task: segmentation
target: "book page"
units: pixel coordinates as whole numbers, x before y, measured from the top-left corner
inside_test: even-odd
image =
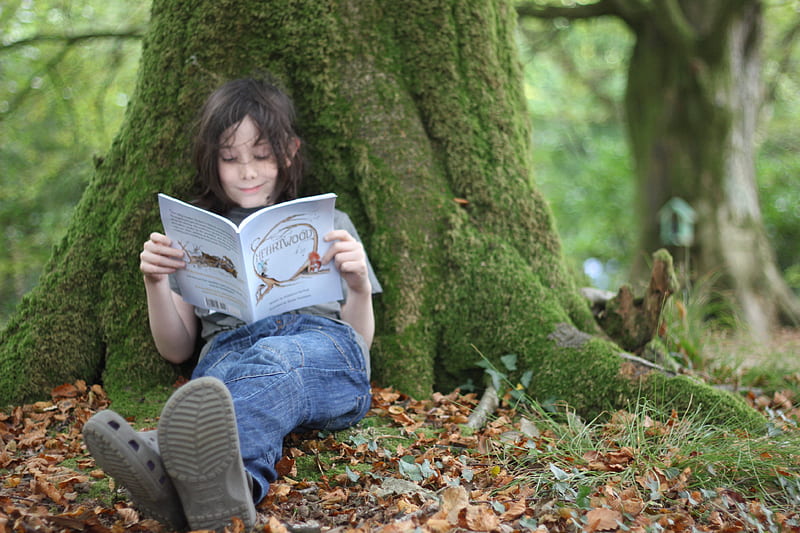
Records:
[[[248,292],[246,287],[245,268],[235,224],[225,218],[159,193],[159,202],[165,233],[173,242],[174,247],[183,249],[187,267],[177,272],[176,276],[183,300],[195,306],[222,312],[246,320],[249,314]]]
[[[317,304],[340,300],[342,296],[340,276],[332,262],[323,266],[320,260],[330,247],[330,243],[324,242],[323,237],[333,229],[333,215],[335,195],[327,194],[282,203],[252,215],[243,222],[240,229],[244,252],[248,256],[245,260],[254,310],[255,319]]]

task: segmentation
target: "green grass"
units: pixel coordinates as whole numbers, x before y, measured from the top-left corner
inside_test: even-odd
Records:
[[[661,340],[670,354],[679,364],[692,369],[704,370],[710,362],[705,349],[706,339],[711,331],[735,331],[743,329],[743,322],[734,310],[732,296],[715,288],[719,276],[713,275],[706,275],[670,297],[665,304],[661,317]]]
[[[690,497],[695,491],[708,498],[720,488],[734,489],[747,498],[755,497],[776,509],[800,506],[800,431],[782,431],[774,427],[768,436],[748,436],[734,428],[708,424],[702,412],[674,413],[659,412],[649,403],[641,401],[600,421],[583,422],[575,415],[562,413],[556,418],[533,402],[527,401],[522,414],[537,427],[522,447],[516,444],[499,447],[496,452],[518,483],[536,487],[541,495],[547,494],[564,502],[587,508],[589,495],[598,492],[605,485],[634,488],[639,492],[645,505],[660,509],[667,501]]]
[[[703,338],[704,374],[709,381],[746,393],[771,397],[777,393],[788,395],[789,399],[800,401],[800,357],[800,331],[786,329],[775,332],[772,338],[766,343],[757,341],[744,333],[727,330],[708,331]]]

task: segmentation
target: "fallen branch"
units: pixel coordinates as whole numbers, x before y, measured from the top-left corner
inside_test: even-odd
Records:
[[[479,403],[470,415],[466,425],[473,429],[479,429],[484,426],[489,416],[493,414],[499,405],[499,399],[496,390],[492,384],[490,383],[485,390]]]

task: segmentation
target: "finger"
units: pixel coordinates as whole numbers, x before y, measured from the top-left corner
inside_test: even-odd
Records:
[[[322,264],[327,264],[331,259],[337,257],[342,254],[355,254],[365,256],[363,246],[360,242],[353,240],[336,240],[331,246],[325,254],[322,260]],[[345,256],[348,258],[351,256],[347,255]]]
[[[339,270],[349,289],[351,290],[358,291],[367,290],[370,286],[369,278],[366,267],[362,261],[350,261],[342,263],[342,264]]]
[[[172,257],[168,256],[148,250],[144,250],[140,255],[140,264],[143,266],[150,266],[160,268],[166,268],[174,270],[181,268],[185,268],[186,263],[182,258],[182,253],[180,257]]]
[[[329,242],[334,240],[349,241],[355,241],[355,239],[349,232],[345,230],[340,229],[338,230],[334,230],[325,235],[323,241]]]
[[[184,256],[184,251],[180,248],[176,248],[172,247],[168,239],[166,243],[162,241],[155,241],[151,239],[151,240],[145,242],[143,246],[143,250],[152,253],[175,258],[180,258]]]
[[[339,250],[334,256],[335,265],[340,266],[346,263],[353,263],[357,262],[365,265],[366,259],[362,249],[356,248],[353,249]]]

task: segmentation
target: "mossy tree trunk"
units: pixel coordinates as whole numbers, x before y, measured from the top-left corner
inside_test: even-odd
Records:
[[[156,0],[144,48],[138,86],[122,129],[79,206],[65,240],[55,252],[40,286],[23,302],[2,337],[0,398],[6,403],[43,395],[51,385],[76,379],[102,380],[112,396],[129,396],[171,380],[177,371],[159,359],[148,335],[138,253],[149,231],[160,228],[155,195],[160,190],[183,198],[193,193],[186,154],[191,118],[206,94],[223,80],[267,69],[284,81],[300,111],[305,140],[314,164],[305,192],[335,191],[361,232],[386,292],[377,301],[378,333],[372,355],[375,382],[421,396],[481,378],[480,353],[494,362],[509,352],[519,355],[519,369],[536,371],[529,391],[540,399],[565,401],[587,415],[618,406],[641,392],[682,405],[715,404],[722,417],[741,416],[748,424],[758,419],[738,399],[693,382],[635,371],[619,358],[616,346],[578,331],[595,332],[591,314],[566,271],[549,209],[531,182],[528,122],[514,40],[514,7],[502,1],[418,0],[409,2],[348,0],[186,2]]]
[[[696,213],[694,242],[690,249],[668,246],[677,263],[694,278],[711,276],[714,291],[732,293],[733,303],[753,332],[763,338],[779,322],[794,324],[800,323],[800,303],[782,278],[762,222],[755,173],[756,128],[761,101],[761,72],[762,4],[760,0],[725,0],[713,1],[677,0],[603,0],[573,7],[544,7],[525,3],[520,11],[528,16],[580,18],[615,16],[624,21],[635,35],[635,46],[630,59],[625,100],[628,130],[636,174],[637,214],[641,222],[633,277],[642,278],[649,274],[648,255],[669,243],[662,243],[659,212],[672,197],[679,197],[691,204]]]

